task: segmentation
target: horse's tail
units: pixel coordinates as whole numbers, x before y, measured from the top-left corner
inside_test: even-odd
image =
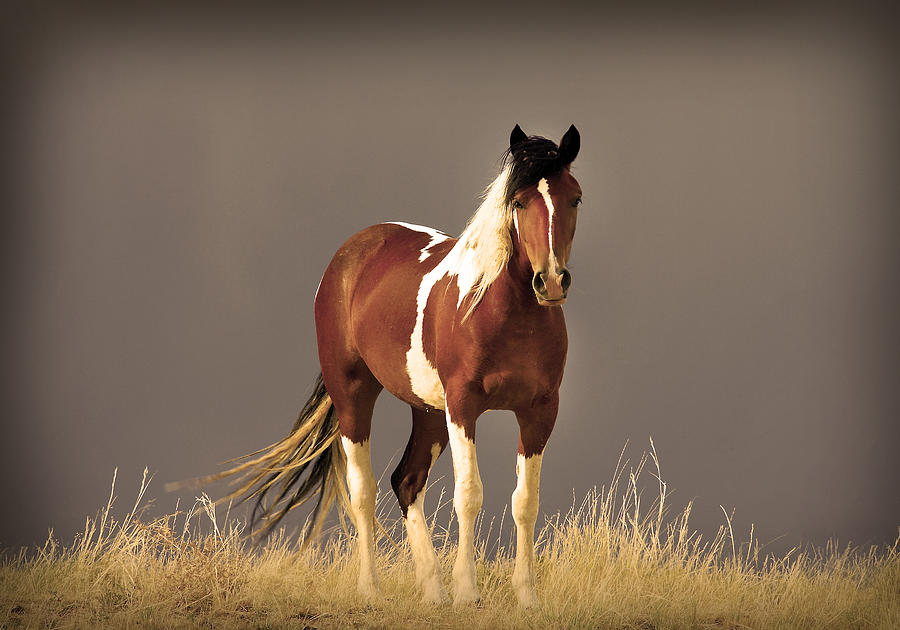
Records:
[[[303,545],[316,538],[332,505],[338,500],[343,522],[343,513],[349,506],[349,496],[345,480],[346,461],[339,435],[337,414],[320,374],[317,378],[313,392],[301,411],[289,435],[274,444],[230,461],[240,463],[226,471],[196,480],[198,484],[232,477],[232,484],[242,484],[239,488],[219,501],[227,501],[236,499],[240,502],[255,500],[250,522],[250,532],[260,525],[259,535],[267,535],[288,512],[317,496],[316,504],[304,530]]]

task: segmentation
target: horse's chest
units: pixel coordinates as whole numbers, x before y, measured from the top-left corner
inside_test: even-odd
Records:
[[[417,296],[417,311],[406,359],[406,368],[412,393],[427,405],[441,409],[446,407],[446,389],[456,391],[462,386],[468,391],[481,394],[494,408],[511,408],[523,398],[543,395],[558,388],[565,359],[566,343],[565,323],[561,313],[539,312],[537,317],[509,310],[507,303],[499,308],[485,302],[464,325],[457,309],[440,309],[442,305],[456,306],[455,284],[444,276],[432,290],[427,273]],[[435,294],[446,297],[443,301],[435,300]]]
[[[411,388],[415,395],[428,405],[443,410],[446,404],[445,381],[450,380],[453,386],[471,387],[472,391],[481,391],[492,408],[513,408],[525,404],[558,388],[562,373],[565,354],[565,347],[541,348],[536,350],[526,337],[511,344],[490,344],[471,346],[468,352],[464,346],[453,344],[444,352],[435,357],[434,363],[423,356],[417,357],[411,352],[408,360],[407,367]]]
[[[561,333],[529,328],[516,331],[511,334],[481,340],[467,351],[454,346],[444,359],[444,364],[456,373],[455,385],[464,384],[472,391],[480,391],[484,397],[486,407],[496,409],[517,409],[531,406],[534,402],[557,390],[561,381],[566,355],[565,330]]]
[[[505,363],[497,363],[476,377],[484,392],[490,408],[514,410],[523,407],[530,407],[535,401],[548,395],[558,389],[562,374],[562,364],[554,362],[548,364],[539,360],[526,362],[512,361]]]

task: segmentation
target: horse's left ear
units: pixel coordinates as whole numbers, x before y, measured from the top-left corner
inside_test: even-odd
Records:
[[[511,133],[510,138],[510,146],[511,148],[522,142],[527,141],[527,136],[518,124],[516,124]]]
[[[571,125],[562,138],[559,145],[560,153],[560,157],[563,164],[567,165],[574,161],[580,149],[580,134],[574,125]]]

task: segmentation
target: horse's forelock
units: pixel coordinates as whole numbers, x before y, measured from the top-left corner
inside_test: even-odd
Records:
[[[505,154],[504,161],[511,166],[504,196],[504,203],[510,204],[516,192],[521,189],[536,185],[542,179],[549,179],[558,174],[569,165],[561,153],[560,148],[555,142],[540,136],[530,136],[510,147]]]

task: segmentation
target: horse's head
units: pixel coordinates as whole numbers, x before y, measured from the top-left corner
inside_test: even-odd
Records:
[[[580,135],[574,125],[570,126],[557,147],[553,141],[537,136],[527,136],[517,124],[510,137],[511,168],[506,194],[512,209],[518,246],[524,250],[533,271],[532,286],[538,303],[543,306],[556,306],[564,303],[571,281],[571,275],[567,269],[577,218],[577,208],[581,201],[581,188],[570,172],[570,166],[580,149]]]

